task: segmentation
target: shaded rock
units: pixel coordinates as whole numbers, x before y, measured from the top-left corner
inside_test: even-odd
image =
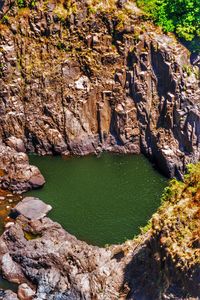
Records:
[[[123,264],[115,259],[111,259],[116,251],[109,249],[105,249],[87,245],[86,243],[78,240],[73,236],[68,233],[58,224],[53,222],[49,218],[44,218],[40,220],[34,220],[30,221],[21,216],[18,217],[15,225],[6,230],[0,240],[0,244],[5,243],[13,260],[20,268],[24,275],[24,279],[19,276],[21,283],[27,280],[37,285],[36,293],[34,299],[40,300],[45,299],[51,300],[58,299],[70,299],[74,300],[83,299],[91,300],[95,298],[105,300],[117,299],[120,294],[119,287],[123,280]],[[24,228],[28,232],[41,236],[32,240],[24,239]],[[1,255],[2,250],[0,248],[0,267],[3,259]]]
[[[10,137],[5,141],[8,146],[14,149],[18,152],[26,152],[25,145],[24,147],[24,142],[20,139],[13,136]]]
[[[16,205],[12,210],[11,214],[23,215],[25,217],[31,220],[35,220],[40,219],[47,215],[47,214],[52,208],[51,206],[44,203],[44,202],[37,198],[31,197],[26,197]]]
[[[9,290],[4,291],[0,289],[0,300],[19,300],[19,299],[16,294],[16,293],[13,292]]]

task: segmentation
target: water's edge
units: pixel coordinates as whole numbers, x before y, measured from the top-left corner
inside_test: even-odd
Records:
[[[139,227],[144,226],[160,205],[160,198],[163,190],[167,183],[167,179],[160,174],[143,155],[122,155],[116,154],[104,153],[98,157],[94,156],[79,157],[75,157],[64,159],[58,156],[54,157],[50,156],[43,157],[34,155],[30,155],[30,163],[39,167],[46,180],[46,184],[43,188],[26,193],[26,195],[38,197],[53,207],[52,213],[50,211],[49,217],[61,224],[65,229],[74,235],[79,239],[83,240],[90,244],[94,244],[100,246],[107,244],[112,244],[121,243],[130,238],[140,233]]]

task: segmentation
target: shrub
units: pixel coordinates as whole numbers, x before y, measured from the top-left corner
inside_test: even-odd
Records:
[[[25,7],[26,7],[26,1],[24,0],[17,0],[18,7],[22,8]]]
[[[165,32],[175,32],[179,37],[184,39],[188,41],[192,41],[196,37],[200,36],[200,4],[199,0],[141,0],[137,0],[137,4],[145,11],[147,15],[151,16],[154,20],[156,24],[162,26]]]

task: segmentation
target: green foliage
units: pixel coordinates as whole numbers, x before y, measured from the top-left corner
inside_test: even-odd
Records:
[[[162,26],[165,32],[175,32],[179,37],[184,39],[188,41],[192,41],[196,37],[200,36],[200,0],[137,0],[138,6],[142,8],[149,16],[153,18],[156,24]]]
[[[95,14],[97,10],[94,6],[88,6],[88,13],[91,14]]]
[[[149,231],[152,227],[152,219],[150,219],[144,227],[140,227],[140,230],[142,234],[144,234]]]
[[[190,65],[184,65],[183,67],[183,71],[187,73],[188,77],[189,76],[193,73],[192,66]]]
[[[4,64],[2,63],[0,63],[0,77],[4,76],[3,75],[3,72]],[[4,174],[3,170],[0,169],[0,176],[3,176]]]
[[[1,20],[1,23],[4,24],[6,24],[6,26],[9,22],[9,17],[6,15],[5,14]]]
[[[24,0],[17,0],[18,7],[22,8],[26,7],[26,1]]]
[[[165,190],[162,199],[162,204],[157,213],[152,216],[152,229],[153,235],[159,238],[160,245],[167,252],[167,256],[170,257],[176,267],[186,270],[200,263],[199,233],[200,202],[200,162],[196,164],[189,164],[187,167],[187,173],[184,177],[182,182],[175,179],[171,180],[168,187]]]
[[[58,46],[56,47],[60,50],[64,50],[65,48],[65,44],[59,41],[56,46]]]
[[[29,5],[30,8],[34,8],[36,5],[36,1],[34,0],[32,0]]]

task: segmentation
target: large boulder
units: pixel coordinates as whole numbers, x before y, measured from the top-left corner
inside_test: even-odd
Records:
[[[34,299],[35,291],[25,283],[24,283],[20,285],[18,289],[18,296],[20,300],[30,300]]]
[[[37,167],[29,164],[29,160],[27,155],[23,152],[17,152],[16,150],[9,147],[2,143],[0,143],[0,186],[4,189],[8,189],[15,192],[21,193],[33,188],[37,188],[43,186],[45,182],[45,180],[43,176]]]
[[[47,214],[52,208],[51,206],[44,203],[44,202],[37,198],[31,197],[26,197],[21,201],[12,209],[11,214],[23,215],[25,217],[31,220],[35,220],[40,219],[46,216]]]
[[[15,225],[8,228],[0,238],[0,245],[5,244],[5,247],[0,247],[0,269],[6,251],[12,258],[13,262],[20,267],[19,274],[20,284],[29,281],[28,285],[36,285],[36,293],[34,297],[35,300],[52,300],[56,299],[69,300],[90,300],[94,299],[101,300],[112,300],[120,298],[120,287],[123,282],[123,270],[124,264],[118,259],[114,257],[116,250],[99,248],[95,246],[91,246],[82,241],[78,240],[73,236],[65,231],[60,225],[47,218],[31,221],[19,215]],[[9,278],[9,268],[3,270],[7,270],[7,274],[4,273],[5,278]],[[27,240],[27,232],[32,238]],[[117,252],[121,252],[121,247],[118,246]],[[21,278],[21,270],[25,277]],[[18,296],[22,294],[21,287]]]

